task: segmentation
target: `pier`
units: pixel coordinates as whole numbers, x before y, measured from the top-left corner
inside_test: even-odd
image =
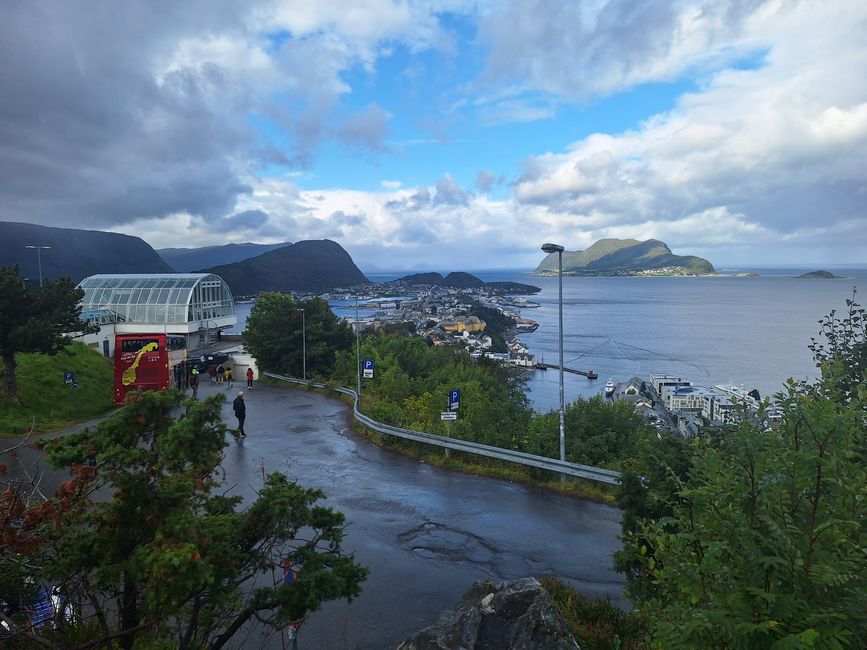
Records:
[[[597,373],[592,370],[582,370],[570,368],[564,366],[563,371],[584,376],[590,379],[597,379],[598,377]],[[536,363],[536,368],[541,370],[554,369],[559,369],[559,366],[554,364]]]

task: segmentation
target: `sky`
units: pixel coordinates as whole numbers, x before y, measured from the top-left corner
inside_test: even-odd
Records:
[[[550,241],[578,251],[603,238],[661,239],[677,254],[704,256],[718,267],[776,265],[815,267],[867,263],[867,4],[862,0],[667,0],[429,0],[296,0],[88,0],[4,0],[0,25],[0,220],[118,232],[138,236],[155,248],[330,239],[342,244],[363,271],[534,268],[544,256],[539,247]]]

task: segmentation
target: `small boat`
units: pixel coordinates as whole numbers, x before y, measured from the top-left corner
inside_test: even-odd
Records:
[[[615,388],[615,383],[610,378],[605,385],[604,390],[604,396],[607,398],[612,398]]]
[[[530,320],[529,319],[523,320],[524,319],[516,321],[515,330],[520,333],[530,333],[534,332],[538,329],[539,325],[536,321]]]

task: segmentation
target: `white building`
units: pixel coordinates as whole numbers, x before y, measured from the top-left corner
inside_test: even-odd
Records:
[[[77,286],[84,290],[81,318],[100,326],[99,332],[81,337],[85,343],[99,350],[107,357],[113,357],[115,334],[159,333],[183,338],[189,356],[196,356],[214,340],[219,339],[221,330],[232,328],[236,323],[234,300],[227,284],[219,276],[203,273],[186,274],[101,274],[87,277]]]
[[[664,399],[663,393],[665,389],[680,387],[691,386],[693,381],[682,378],[666,374],[651,374],[650,378],[652,386],[658,395]]]

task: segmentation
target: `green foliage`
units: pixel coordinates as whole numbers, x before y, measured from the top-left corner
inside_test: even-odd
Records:
[[[812,338],[809,348],[813,353],[817,366],[821,370],[824,381],[822,386],[830,392],[832,398],[845,403],[857,397],[855,392],[858,386],[863,386],[867,381],[867,316],[861,307],[855,300],[855,291],[853,297],[846,300],[846,312],[839,318],[835,309],[828,316],[819,321],[821,339]]]
[[[469,300],[469,313],[474,316],[485,322],[486,325],[484,333],[492,338],[491,352],[508,352],[508,348],[506,344],[506,332],[515,326],[515,320],[505,315],[500,311],[486,307],[476,300]]]
[[[17,386],[20,403],[0,400],[0,436],[26,433],[32,426],[35,433],[53,430],[103,414],[112,409],[113,372],[111,361],[98,352],[79,342],[73,342],[57,355],[51,356],[40,353],[21,353],[16,355],[17,369]],[[79,387],[74,389],[64,383],[64,374],[67,370],[75,372]]]
[[[632,405],[622,402],[609,402],[600,396],[588,398],[580,397],[565,406],[565,438],[568,461],[597,466],[606,466],[619,469],[624,459],[635,457],[636,448],[644,438],[652,434],[644,425],[642,416],[635,414]],[[552,411],[534,418],[528,429],[527,452],[549,457],[559,457],[559,412]]]
[[[306,368],[308,377],[329,377],[333,371],[337,353],[351,349],[355,339],[350,327],[334,315],[326,301],[320,298],[314,298],[304,301],[296,301],[289,295],[276,292],[260,293],[249,316],[243,335],[244,344],[262,368],[301,377],[304,366],[306,346]]]
[[[647,562],[654,552],[642,531],[646,521],[655,521],[674,515],[674,505],[680,503],[678,493],[689,476],[695,445],[679,437],[668,435],[661,437],[651,435],[641,437],[630,458],[624,460],[621,467],[621,482],[617,489],[616,502],[623,512],[621,523],[622,536],[624,541],[623,548],[614,554],[614,566],[617,571],[624,574],[627,580],[627,592],[635,602],[646,601],[657,592],[657,587],[647,569]]]
[[[17,267],[0,267],[0,359],[3,363],[4,386],[6,399],[18,402],[15,353],[37,352],[50,355],[56,354],[70,342],[68,334],[75,332],[86,332],[95,331],[93,327],[80,320],[80,301],[84,294],[70,279],[64,278],[54,281],[45,280],[42,287],[26,286]]]
[[[569,587],[553,576],[543,576],[540,581],[569,625],[571,632],[582,650],[649,650],[650,646],[646,639],[648,635],[646,626],[637,612],[625,612],[607,599],[592,599]]]
[[[447,409],[447,399],[450,388],[461,388],[461,402],[459,419],[451,423],[451,436],[486,444],[510,448],[520,448],[531,414],[519,375],[512,375],[509,370],[490,360],[473,361],[463,352],[448,348],[429,347],[421,337],[397,337],[381,334],[363,339],[360,357],[374,359],[376,371],[375,380],[365,380],[362,389],[365,411],[378,420],[389,424],[426,432],[446,434],[446,424],[440,420],[440,412]],[[356,384],[356,354],[351,351],[341,355],[336,366],[341,381],[349,387]]]
[[[137,643],[184,648],[222,648],[251,618],[279,630],[317,610],[323,601],[357,596],[368,571],[342,552],[343,515],[319,504],[323,493],[303,488],[277,472],[266,477],[255,501],[241,508],[241,497],[228,495],[217,476],[226,433],[220,414],[223,395],[200,401],[184,401],[176,391],[136,393],[114,417],[95,428],[44,443],[47,458],[54,466],[72,469],[72,476],[49,502],[35,504],[21,519],[42,542],[29,552],[29,563],[39,580],[59,585],[79,616],[77,624],[62,623],[57,638],[92,630],[90,640],[115,636],[120,647],[131,648]],[[282,561],[289,559],[297,575],[293,586],[272,582],[273,574],[282,575]],[[187,412],[179,420],[173,415],[182,404]],[[94,494],[107,495],[106,500],[91,501]]]
[[[857,648],[867,636],[867,558],[865,540],[867,529],[867,472],[864,461],[866,392],[862,357],[864,312],[853,302],[847,301],[848,313],[842,320],[831,316],[822,322],[826,343],[811,346],[824,376],[815,386],[789,381],[786,393],[776,396],[784,416],[771,430],[747,421],[734,433],[698,443],[685,476],[682,468],[667,472],[674,483],[657,491],[670,497],[658,507],[662,517],[638,519],[623,545],[633,553],[628,560],[642,564],[635,577],[645,576],[651,587],[636,591],[657,643],[664,648]]]

